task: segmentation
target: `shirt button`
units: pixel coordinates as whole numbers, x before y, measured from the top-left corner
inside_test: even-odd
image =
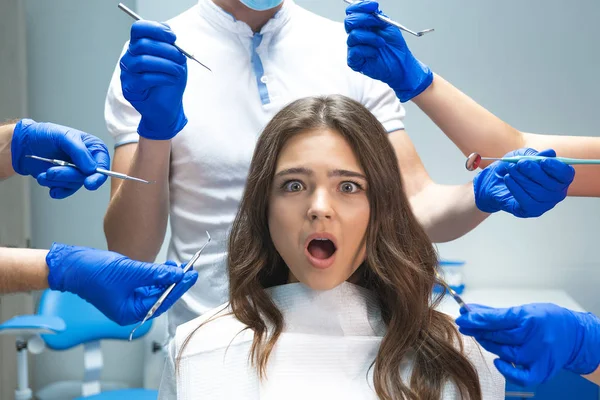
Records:
[[[268,77],[266,76],[262,76],[260,79],[261,82],[265,84],[269,83],[268,82]]]

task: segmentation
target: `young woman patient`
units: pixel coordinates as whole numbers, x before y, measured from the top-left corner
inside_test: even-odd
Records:
[[[504,399],[504,380],[492,364],[493,357],[479,348],[472,339],[460,336],[451,318],[435,310],[438,299],[431,300],[438,254],[412,213],[401,182],[397,160],[382,125],[364,106],[341,95],[297,100],[279,112],[267,126],[256,145],[243,198],[229,237],[228,267],[231,302],[177,328],[161,384],[159,399],[420,399]]]

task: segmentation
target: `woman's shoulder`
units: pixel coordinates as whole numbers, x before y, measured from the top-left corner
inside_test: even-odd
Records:
[[[227,348],[230,344],[238,344],[246,341],[251,342],[253,337],[253,332],[250,330],[232,314],[229,303],[224,304],[207,312],[200,316],[177,327],[175,339],[178,354],[187,339],[185,350],[185,357],[190,356],[195,354]]]

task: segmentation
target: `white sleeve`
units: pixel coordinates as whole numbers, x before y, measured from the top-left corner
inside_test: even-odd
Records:
[[[358,91],[356,94],[362,104],[371,111],[374,115],[382,124],[388,133],[404,129],[404,118],[406,113],[405,109],[393,90],[386,84],[380,81],[372,79],[359,73],[353,72],[356,76],[352,78],[357,86],[353,89]]]
[[[174,337],[170,342],[168,354],[165,364],[159,388],[158,400],[173,400],[177,399],[177,391],[176,370],[175,366],[176,354],[176,341]]]
[[[105,101],[105,108],[104,113],[106,126],[110,134],[115,139],[115,147],[130,143],[138,143],[139,137],[137,130],[141,117],[140,115],[123,96],[120,77],[120,67],[118,61],[113,73]],[[128,46],[128,41],[124,47],[119,58],[124,54]]]

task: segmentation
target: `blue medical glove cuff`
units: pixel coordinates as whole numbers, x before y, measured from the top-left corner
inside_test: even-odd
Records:
[[[576,320],[577,332],[572,356],[568,363],[564,367],[565,369],[580,375],[586,375],[595,371],[600,365],[600,319],[591,313],[585,313],[570,311],[574,316]]]
[[[188,119],[182,111],[178,116],[174,123],[170,127],[162,128],[158,131],[151,129],[145,121],[143,117],[141,119],[138,128],[138,134],[143,137],[147,139],[154,140],[169,140],[176,136],[188,123]]]
[[[410,71],[416,76],[411,80],[406,81],[416,86],[408,91],[406,87],[397,89],[393,88],[394,91],[399,100],[403,103],[408,102],[426,90],[432,83],[434,78],[434,74],[429,67],[421,62],[417,59],[414,59],[417,65],[413,71]]]
[[[66,255],[72,252],[74,246],[69,246],[54,242],[46,256],[46,263],[49,269],[48,278],[48,284],[50,289],[60,291],[67,291],[63,281],[65,263],[63,262]]]
[[[25,154],[29,138],[28,127],[37,122],[30,119],[21,119],[16,125],[14,129],[11,144],[11,160],[13,169],[17,174],[24,175],[29,175],[22,164],[25,160]]]
[[[476,206],[480,211],[488,213],[494,213],[501,210],[500,204],[498,202],[490,201],[486,195],[488,191],[481,185],[485,185],[487,181],[486,179],[486,175],[494,172],[488,167],[476,175],[473,181],[473,186],[475,202]]]

